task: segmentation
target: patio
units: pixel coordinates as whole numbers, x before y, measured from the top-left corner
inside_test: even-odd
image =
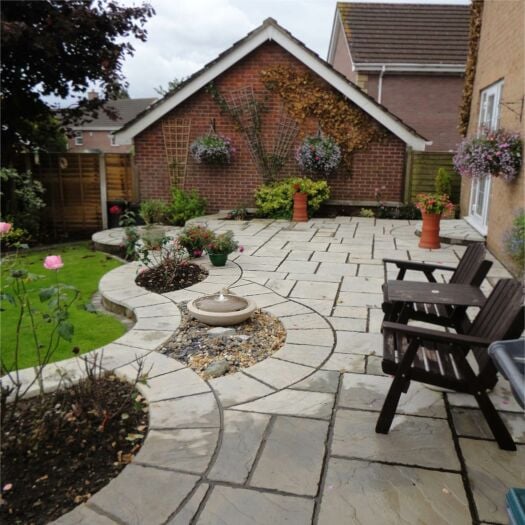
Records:
[[[105,349],[105,366],[130,375],[139,356],[152,368],[144,393],[150,402],[150,433],[134,463],[88,502],[55,523],[268,524],[426,523],[431,524],[507,523],[504,496],[508,488],[525,485],[525,423],[521,409],[513,399],[505,381],[501,380],[491,396],[519,446],[517,453],[499,450],[471,396],[438,392],[413,383],[401,402],[389,436],[374,433],[374,426],[391,379],[381,372],[382,339],[380,333],[383,272],[382,257],[456,264],[466,247],[449,244],[434,252],[417,248],[416,222],[340,217],[295,224],[287,221],[256,220],[241,222],[202,218],[213,230],[231,229],[245,249],[223,268],[211,268],[207,280],[184,290],[161,295],[152,294],[134,284],[135,263],[114,270],[101,279],[100,290],[107,305],[134,312],[137,322],[132,330]],[[237,294],[254,298],[258,305],[281,319],[287,330],[286,345],[272,357],[238,373],[204,382],[192,371],[154,351],[172,334],[181,318],[175,303],[226,287]],[[496,260],[482,288],[486,295],[497,280],[510,275]]]

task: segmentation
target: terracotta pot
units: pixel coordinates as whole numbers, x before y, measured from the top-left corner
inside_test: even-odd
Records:
[[[301,192],[296,192],[293,196],[294,205],[293,212],[293,221],[298,222],[304,222],[308,221],[307,199],[308,197],[307,193]]]
[[[228,258],[228,254],[220,253],[217,254],[209,253],[209,258],[211,262],[214,266],[225,266],[226,262]]]
[[[422,212],[423,221],[421,235],[419,243],[419,248],[432,249],[440,249],[440,242],[439,235],[441,214],[429,214]]]

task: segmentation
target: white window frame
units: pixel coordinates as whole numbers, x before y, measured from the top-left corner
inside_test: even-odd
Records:
[[[74,142],[75,146],[81,146],[84,144],[83,137],[83,132],[80,130],[76,130],[74,133]]]
[[[113,147],[119,145],[116,142],[116,138],[115,134],[111,133],[107,134],[109,135],[110,145]]]
[[[488,216],[491,188],[491,177],[487,176],[484,180],[474,179],[472,180],[469,204],[469,214],[466,218],[471,225],[483,235],[487,235],[488,229]],[[478,120],[478,135],[481,134],[484,127],[490,131],[494,131],[499,128],[500,112],[500,105],[503,86],[503,80],[501,80],[480,91],[480,104]],[[476,203],[483,184],[483,197],[481,205],[481,213],[478,213]],[[487,114],[488,108],[487,104],[491,97],[493,97],[493,103],[490,115]]]

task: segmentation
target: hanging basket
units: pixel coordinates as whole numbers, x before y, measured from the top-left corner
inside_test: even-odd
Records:
[[[320,133],[318,135],[306,137],[296,152],[296,159],[301,170],[311,173],[322,174],[326,175],[336,170],[341,161],[341,150],[333,138],[325,136]]]
[[[209,133],[199,137],[194,140],[190,147],[190,152],[192,156],[198,163],[202,163],[210,165],[228,165],[231,161],[232,155],[235,150],[232,145],[230,139],[224,136],[217,134],[215,130],[215,124],[212,120]]]

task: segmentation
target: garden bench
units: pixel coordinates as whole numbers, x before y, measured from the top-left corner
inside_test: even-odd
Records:
[[[515,445],[499,414],[495,409],[487,393],[498,382],[497,370],[488,353],[488,346],[495,341],[512,339],[520,336],[524,328],[523,285],[515,279],[503,279],[498,282],[482,307],[466,333],[460,334],[434,330],[385,321],[383,325],[384,342],[382,368],[384,372],[394,376],[376,425],[376,432],[385,434],[389,431],[401,394],[407,392],[411,381],[416,381],[435,386],[474,395],[477,402],[500,447],[507,450],[516,450]],[[473,369],[467,358],[471,354],[477,362],[477,371]]]

